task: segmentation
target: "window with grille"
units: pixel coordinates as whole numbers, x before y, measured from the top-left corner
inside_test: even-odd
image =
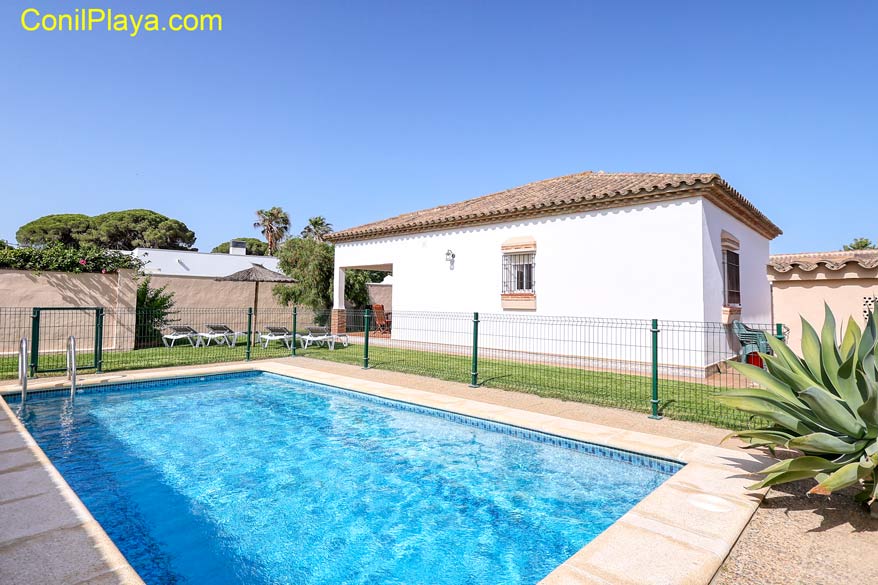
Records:
[[[525,253],[512,253],[503,255],[503,293],[535,293],[534,283],[535,285],[534,277],[535,255],[534,251]]]
[[[741,302],[740,283],[740,262],[738,252],[730,250],[724,250],[723,255],[725,279],[725,304],[728,306],[740,306]]]

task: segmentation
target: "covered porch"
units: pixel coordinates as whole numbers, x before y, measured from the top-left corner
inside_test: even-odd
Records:
[[[393,262],[380,262],[376,263],[347,265],[336,265],[334,269],[333,288],[333,308],[331,314],[331,332],[335,334],[347,333],[347,308],[345,294],[347,272],[355,270],[383,272],[389,275],[393,273]],[[390,306],[390,303],[382,302],[386,299],[392,299],[392,289],[389,283],[385,285],[388,290],[382,291],[381,299],[375,299],[375,303]],[[372,292],[370,292],[370,306],[372,302]]]

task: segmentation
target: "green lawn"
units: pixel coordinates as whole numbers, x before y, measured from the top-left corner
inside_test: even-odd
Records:
[[[479,359],[479,383],[484,386],[525,392],[541,396],[627,409],[646,413],[650,411],[651,386],[650,377],[552,365],[501,360]],[[710,397],[717,392],[717,388],[699,383],[662,379],[659,386],[660,411],[668,418],[701,422],[727,428],[747,427],[747,416],[719,404]],[[105,351],[103,355],[103,371],[111,371],[227,362],[246,359],[244,344],[235,347],[215,346],[196,348],[185,346],[170,348],[160,347],[122,352]],[[420,375],[464,383],[470,383],[471,358],[467,355],[452,355],[408,349],[370,346],[370,367]],[[346,348],[339,346],[333,351],[323,348],[298,349],[298,355],[362,366],[362,345],[352,345]],[[268,350],[258,346],[251,348],[251,359],[287,357],[291,351],[276,342]],[[17,357],[0,357],[0,378],[16,377]],[[40,355],[40,369],[63,368],[65,358],[63,354]],[[87,353],[79,353],[78,364],[92,363],[93,356]]]

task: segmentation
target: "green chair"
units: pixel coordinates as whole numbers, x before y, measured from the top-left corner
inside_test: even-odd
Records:
[[[772,352],[767,340],[766,333],[761,330],[751,328],[736,320],[732,325],[733,331],[741,344],[741,348],[738,355],[740,362],[746,363],[748,354],[759,352],[771,355]]]

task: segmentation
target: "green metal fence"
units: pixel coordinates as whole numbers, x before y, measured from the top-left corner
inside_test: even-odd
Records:
[[[227,309],[181,308],[165,313],[141,310],[83,307],[59,309],[42,307],[33,309],[0,309],[0,378],[13,378],[17,371],[16,343],[24,335],[31,340],[30,375],[47,375],[65,370],[65,341],[70,334],[77,335],[78,368],[87,373],[302,356],[358,366],[427,376],[444,380],[643,412],[654,418],[667,417],[738,428],[754,424],[746,416],[711,399],[721,389],[745,386],[749,383],[727,365],[741,348],[728,325],[717,323],[496,314],[395,311],[389,318],[367,311],[347,311],[343,335],[327,338],[331,312],[306,309]],[[783,325],[749,324],[769,335],[785,335]]]

